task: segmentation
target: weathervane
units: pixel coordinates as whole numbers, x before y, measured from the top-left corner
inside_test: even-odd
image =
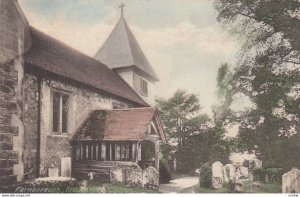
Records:
[[[121,7],[121,18],[125,17],[124,16],[124,7],[127,5],[123,4],[123,1],[119,7],[120,9]]]

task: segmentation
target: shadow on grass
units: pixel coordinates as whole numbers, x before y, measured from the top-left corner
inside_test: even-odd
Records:
[[[144,188],[134,188],[126,187],[120,184],[104,184],[104,185],[106,189],[106,193],[160,193],[156,190],[152,190]]]
[[[195,186],[188,188],[182,190],[177,193],[281,193],[281,184],[275,183],[262,183],[262,187],[261,189],[256,191],[248,190],[244,190],[240,192],[232,192],[228,186],[226,186],[220,189],[204,188],[200,187],[199,184]]]

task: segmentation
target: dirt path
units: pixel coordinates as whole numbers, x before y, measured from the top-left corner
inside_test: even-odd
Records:
[[[181,178],[175,179],[170,181],[170,183],[166,184],[160,184],[159,189],[160,192],[165,193],[175,193],[183,189],[191,187],[198,184],[199,180],[199,177],[183,177]]]

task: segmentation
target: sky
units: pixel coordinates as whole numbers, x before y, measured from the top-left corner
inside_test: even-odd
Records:
[[[216,19],[217,12],[214,9],[210,0],[123,0],[122,2],[126,5],[124,12],[125,19],[140,45],[150,63],[158,75],[160,80],[156,85],[156,96],[167,99],[173,95],[176,90],[181,89],[187,90],[188,92],[198,94],[202,108],[202,112],[211,114],[211,106],[217,104],[216,89],[216,83],[217,71],[221,64],[227,62],[234,65],[239,44],[223,29]],[[120,0],[18,0],[31,26],[35,27],[41,31],[58,39],[67,44],[92,57],[102,45],[120,18]]]

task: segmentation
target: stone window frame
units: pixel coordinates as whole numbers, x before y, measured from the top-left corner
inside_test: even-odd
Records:
[[[72,92],[67,90],[55,87],[51,87],[51,93],[50,104],[51,102],[50,109],[51,112],[50,117],[51,121],[50,122],[50,131],[51,135],[56,136],[68,136],[71,132],[71,115],[70,117],[71,112]],[[67,95],[68,97],[68,101],[67,122],[67,130],[66,132],[62,132],[61,128],[60,131],[56,132],[54,132],[53,127],[53,99],[54,93],[58,93],[63,95]],[[58,123],[61,124],[60,127],[62,127],[62,124],[63,123]],[[60,111],[62,111],[61,109]]]

